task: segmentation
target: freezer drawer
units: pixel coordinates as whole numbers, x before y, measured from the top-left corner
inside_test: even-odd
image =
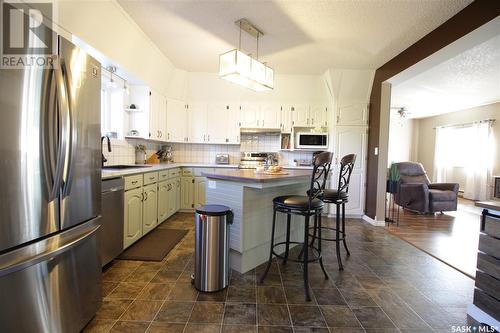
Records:
[[[65,332],[79,332],[94,316],[101,304],[101,267],[97,250],[96,235],[99,227],[95,219],[42,241],[27,246],[0,256],[0,289],[2,293],[2,300],[0,304],[0,332],[16,332],[20,333],[43,332],[52,333]]]

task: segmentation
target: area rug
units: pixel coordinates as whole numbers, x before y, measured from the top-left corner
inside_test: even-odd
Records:
[[[128,260],[157,261],[162,261],[165,256],[171,251],[186,234],[188,230],[168,229],[163,229],[157,228],[151,232],[136,243],[131,246],[120,255],[117,259]]]

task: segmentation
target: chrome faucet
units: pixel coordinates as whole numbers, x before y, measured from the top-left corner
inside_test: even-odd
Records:
[[[107,139],[108,152],[111,152],[111,145],[110,138],[107,136],[102,136],[101,139],[101,150],[102,148],[102,144],[104,139]],[[102,166],[104,166],[104,163],[108,161],[107,160],[102,152]]]

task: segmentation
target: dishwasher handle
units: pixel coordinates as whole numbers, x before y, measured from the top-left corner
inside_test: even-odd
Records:
[[[110,188],[102,191],[102,194],[105,194],[115,192],[123,191],[125,189],[122,187],[112,187],[114,188]]]
[[[113,178],[111,179],[107,179],[102,181],[102,186],[101,193],[104,194],[114,192],[123,191],[124,189],[124,179],[122,178]]]

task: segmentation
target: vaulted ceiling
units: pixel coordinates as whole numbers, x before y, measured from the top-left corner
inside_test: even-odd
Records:
[[[217,72],[220,54],[238,46],[239,29],[233,22],[241,18],[247,18],[266,34],[260,40],[259,59],[266,62],[279,74],[320,74],[329,68],[376,69],[447,20],[469,4],[473,0],[399,0],[348,1],[300,0],[277,1],[265,0],[258,1],[248,0],[235,1],[223,0],[204,1],[194,0],[168,0],[164,1],[144,0],[118,0],[118,2],[157,46],[178,68],[190,71]],[[242,49],[248,53],[256,53],[256,41],[243,33]]]

